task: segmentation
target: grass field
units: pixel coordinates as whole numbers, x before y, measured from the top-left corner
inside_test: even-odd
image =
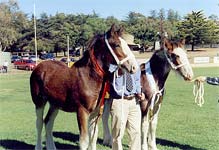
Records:
[[[169,77],[166,86],[166,93],[160,113],[157,132],[157,138],[158,148],[162,150],[215,150],[219,149],[219,105],[218,101],[219,95],[219,87],[205,84],[205,104],[201,108],[194,103],[194,99],[192,92],[193,84],[185,82],[179,78],[172,72]],[[16,74],[0,74],[0,143],[0,149],[34,149],[36,135],[35,130],[35,113],[34,106],[31,100],[29,86],[29,79],[30,73],[18,73]],[[60,111],[55,122],[54,129],[54,139],[58,149],[79,149],[78,144],[79,132],[75,114],[67,113]],[[218,76],[219,72],[218,68],[195,68],[194,70],[195,76],[203,75],[212,76]],[[102,145],[102,123],[99,121],[99,136],[97,149],[111,149]],[[126,134],[123,140],[125,150],[127,148],[128,139]]]

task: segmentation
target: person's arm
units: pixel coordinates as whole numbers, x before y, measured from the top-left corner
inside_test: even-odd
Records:
[[[140,77],[141,73],[140,68],[136,73],[135,78],[135,82],[136,88],[137,98],[141,99],[139,100],[144,100],[145,98],[144,92],[143,94],[141,90],[141,86]]]

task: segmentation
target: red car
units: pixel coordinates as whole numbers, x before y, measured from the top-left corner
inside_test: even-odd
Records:
[[[31,70],[35,69],[33,68],[36,67],[36,62],[32,61],[34,60],[26,59],[21,59],[23,60],[15,61],[14,64],[15,68],[20,69]]]

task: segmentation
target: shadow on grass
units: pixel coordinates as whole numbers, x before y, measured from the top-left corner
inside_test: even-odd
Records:
[[[64,140],[67,140],[76,144],[79,145],[79,135],[77,134],[72,133],[68,132],[53,132],[53,136],[57,138],[60,138]],[[103,139],[98,138],[97,140],[97,144],[106,146],[106,147],[110,147],[103,144]],[[123,145],[124,148],[128,148],[128,145],[124,144]],[[79,149],[79,146],[76,148]],[[62,149],[64,149],[63,147]],[[58,146],[57,147],[58,149]]]
[[[28,144],[22,141],[14,140],[7,139],[5,140],[0,140],[0,146],[1,146],[5,149],[22,150],[20,149],[34,149],[34,145]]]
[[[67,132],[54,132],[53,135],[54,137],[64,139],[62,140],[67,140],[73,143],[74,143],[74,145],[70,144],[55,142],[57,149],[79,149],[79,135]],[[29,144],[22,141],[7,139],[3,140],[0,140],[0,146],[4,148],[5,149],[11,149],[15,150],[26,149],[34,149],[34,145]],[[207,150],[205,149],[193,147],[189,145],[180,144],[175,142],[163,139],[157,138],[156,140],[158,145],[172,147],[184,150]],[[99,138],[98,137],[97,144],[103,145],[103,140]],[[123,148],[128,148],[128,145],[125,145],[124,143]],[[45,145],[45,142],[44,143]]]
[[[172,147],[177,148],[184,150],[207,150],[205,149],[193,147],[189,145],[180,144],[175,142],[163,139],[157,138],[156,141],[157,144],[164,146]]]
[[[57,138],[60,138],[64,140],[67,140],[76,144],[79,145],[79,135],[77,134],[66,132],[53,132],[53,136]],[[103,145],[103,139],[98,138],[97,140],[97,144]],[[79,150],[79,147],[78,148]]]

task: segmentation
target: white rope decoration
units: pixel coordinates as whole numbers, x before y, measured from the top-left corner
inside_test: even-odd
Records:
[[[195,102],[198,106],[202,107],[202,106],[204,103],[204,83],[200,81],[196,80],[194,81],[193,90],[193,94],[195,97]]]

